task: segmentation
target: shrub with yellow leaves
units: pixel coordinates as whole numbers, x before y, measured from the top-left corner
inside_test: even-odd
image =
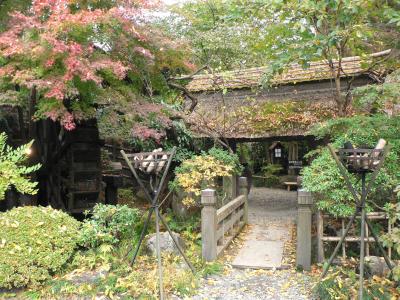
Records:
[[[206,188],[215,187],[215,182],[217,178],[222,177],[229,176],[240,173],[241,169],[238,156],[230,153],[221,149],[213,148],[207,152],[203,152],[201,155],[195,156],[190,159],[183,161],[181,165],[175,169],[175,179],[170,184],[170,190],[182,190],[186,195],[182,202],[185,206],[190,207],[195,206],[197,203],[196,199],[200,196],[202,189]]]

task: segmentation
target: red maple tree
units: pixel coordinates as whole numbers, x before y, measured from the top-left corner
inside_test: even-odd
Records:
[[[138,72],[143,65],[151,65],[158,59],[156,54],[162,53],[170,42],[161,40],[155,41],[153,32],[149,35],[146,28],[140,20],[144,9],[152,8],[156,3],[146,0],[115,0],[111,1],[99,0],[95,1],[85,0],[34,0],[28,13],[12,12],[8,30],[0,34],[0,78],[3,88],[23,90],[35,90],[39,93],[36,116],[40,118],[47,117],[59,122],[68,130],[74,129],[77,121],[93,114],[93,104],[96,94],[110,87],[109,81],[122,81],[129,72]]]

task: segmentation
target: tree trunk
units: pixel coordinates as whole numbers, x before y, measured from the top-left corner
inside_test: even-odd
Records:
[[[340,117],[344,116],[345,113],[344,102],[342,98],[341,91],[341,67],[342,63],[341,58],[339,58],[338,63],[337,70],[335,70],[335,89],[336,87],[335,96],[335,100],[337,104],[338,112],[338,114]]]

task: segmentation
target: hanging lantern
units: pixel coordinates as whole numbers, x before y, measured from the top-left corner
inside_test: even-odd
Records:
[[[274,150],[274,154],[275,158],[281,158],[282,156],[282,147],[279,146],[281,145],[277,146]]]

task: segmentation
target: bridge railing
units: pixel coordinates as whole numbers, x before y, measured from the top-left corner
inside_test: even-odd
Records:
[[[207,261],[214,261],[230,243],[241,230],[248,221],[248,201],[247,178],[243,177],[239,177],[239,196],[217,210],[216,204],[217,202],[216,191],[212,189],[202,190],[201,201],[203,207],[201,212],[202,246],[202,256]]]

